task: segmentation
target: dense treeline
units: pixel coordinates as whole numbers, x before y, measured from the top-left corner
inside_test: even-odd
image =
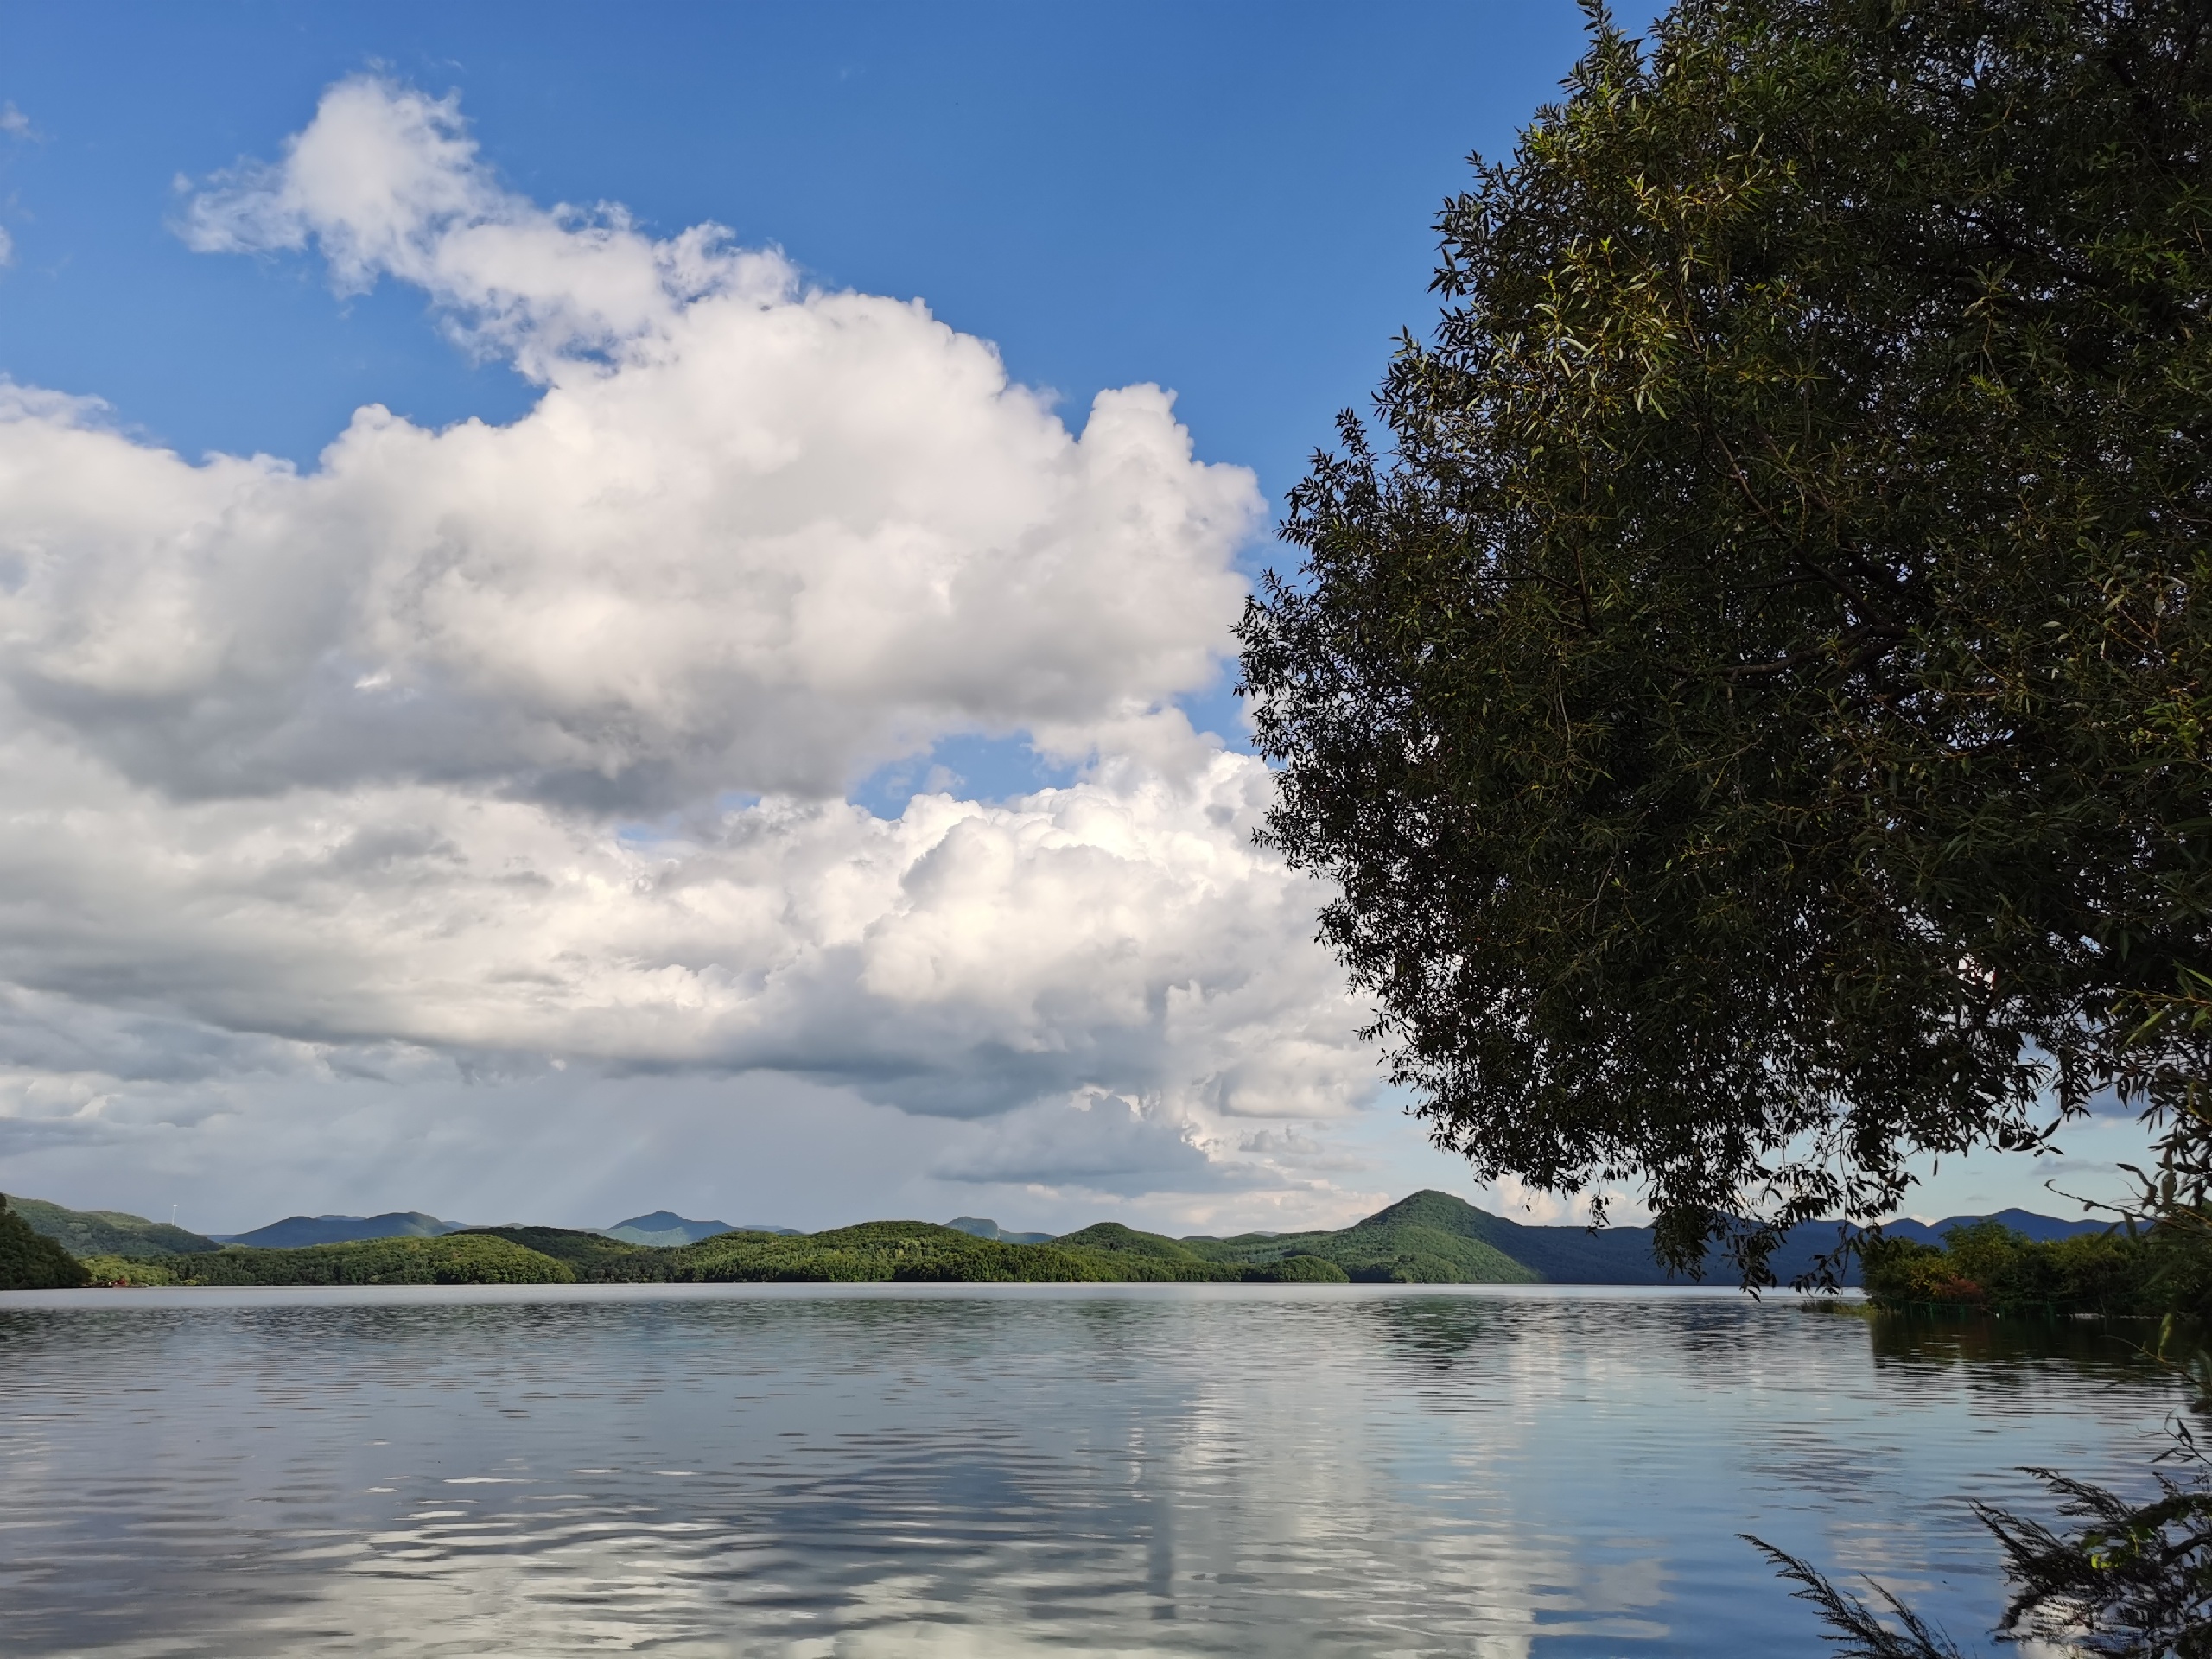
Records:
[[[1344,1230],[1173,1239],[1105,1222],[1061,1237],[1055,1243],[1104,1252],[1132,1266],[1130,1275],[1185,1281],[1227,1280],[1320,1282],[1472,1283],[1537,1282],[1542,1275],[1478,1236],[1494,1218],[1446,1194],[1422,1192]]]
[[[578,1274],[559,1260],[497,1236],[461,1234],[431,1238],[406,1236],[296,1249],[226,1248],[213,1252],[168,1255],[152,1261],[109,1255],[89,1257],[84,1264],[96,1282],[114,1285],[287,1286],[575,1283]]]
[[[283,1286],[513,1283],[1018,1282],[1534,1283],[1549,1280],[1612,1281],[1577,1260],[1567,1246],[1494,1217],[1441,1192],[1420,1192],[1347,1229],[1328,1232],[1174,1238],[1104,1222],[1042,1243],[1018,1243],[918,1221],[874,1222],[806,1236],[734,1230],[683,1247],[643,1245],[590,1230],[516,1225],[289,1249],[228,1246],[186,1254],[142,1248],[84,1254],[90,1283],[105,1286]],[[2028,1308],[2111,1314],[2212,1313],[2212,1252],[2172,1229],[2036,1242],[1991,1221],[1953,1229],[1942,1248],[1899,1238],[1871,1240],[1866,1249],[1869,1295],[1889,1306],[1947,1303],[2007,1313]],[[52,1255],[38,1270],[0,1267],[0,1285],[25,1287],[79,1284],[77,1260],[13,1217],[14,1227]],[[1585,1254],[1603,1240],[1572,1234]]]
[[[810,1236],[747,1229],[681,1246],[594,1231],[522,1224],[461,1230],[499,1238],[563,1264],[582,1282],[832,1281],[836,1281],[1490,1283],[1494,1282],[1645,1282],[1656,1278],[1647,1230],[1619,1229],[1599,1236],[1572,1228],[1526,1228],[1440,1192],[1424,1191],[1341,1230],[1174,1238],[1107,1223],[1059,1237],[1024,1239],[915,1222],[876,1223]],[[469,1282],[472,1257],[415,1251],[393,1261],[378,1255],[316,1255],[300,1252],[376,1241],[329,1240],[320,1245],[230,1245],[121,1212],[70,1211],[48,1202],[20,1203],[29,1225],[88,1263],[98,1284]],[[202,1267],[170,1257],[220,1255],[223,1262]],[[566,1282],[532,1267],[535,1280]]]
[[[1227,1240],[1200,1238],[1177,1240],[1110,1223],[1101,1223],[1053,1241],[1056,1248],[1077,1249],[1110,1258],[1117,1278],[1135,1281],[1178,1282],[1346,1282],[1352,1277],[1341,1265],[1303,1248],[1309,1236],[1254,1235]]]
[[[976,1282],[996,1281],[1104,1282],[1122,1279],[1114,1262],[1091,1252],[1046,1244],[1026,1245],[979,1238],[956,1230],[918,1222],[880,1222],[799,1236],[747,1233],[725,1234],[677,1250],[670,1277],[678,1282],[879,1281]]]
[[[1451,1283],[1538,1282],[1633,1284],[1664,1282],[1669,1275],[1655,1257],[1650,1228],[1528,1225],[1491,1213],[1446,1193],[1426,1190],[1339,1230],[1173,1238],[1108,1222],[1057,1237],[1022,1237],[917,1223],[874,1224],[876,1233],[792,1234],[780,1230],[745,1230],[685,1245],[601,1231],[524,1225],[458,1230],[499,1237],[567,1264],[581,1281],[600,1282],[923,1277],[948,1281],[1082,1278],[1117,1281]],[[224,1248],[214,1241],[117,1211],[73,1211],[49,1203],[15,1201],[30,1226],[93,1266],[98,1283],[161,1285],[198,1281],[190,1262],[164,1264],[171,1255],[211,1255]],[[1772,1262],[1778,1275],[1798,1276],[1845,1241],[1835,1223],[1799,1228]],[[388,1236],[443,1235],[397,1228]],[[305,1243],[251,1248],[305,1249]],[[1068,1260],[1069,1250],[1100,1258]]]
[[[35,1289],[73,1288],[89,1282],[86,1268],[61,1246],[37,1232],[10,1209],[5,1196],[0,1196],[0,1289]]]
[[[982,1239],[948,1228],[917,1222],[880,1222],[798,1236],[742,1231],[722,1234],[695,1244],[671,1248],[632,1244],[591,1233],[543,1227],[495,1228],[451,1237],[495,1236],[557,1260],[580,1280],[591,1282],[861,1282],[1110,1281],[1125,1276],[1090,1252]]]
[[[880,1222],[802,1236],[734,1231],[683,1248],[642,1246],[590,1232],[546,1227],[479,1229],[432,1238],[403,1237],[288,1249],[230,1247],[209,1253],[146,1258],[105,1252],[85,1260],[91,1282],[115,1286],[281,1286],[501,1283],[984,1282],[1345,1282],[1344,1268],[1311,1254],[1279,1249],[1267,1261],[1208,1260],[1173,1241],[1116,1227],[1090,1231],[1122,1236],[1104,1243],[1013,1244],[920,1222]],[[48,1241],[39,1240],[73,1268],[78,1265]]]
[[[435,1237],[401,1237],[287,1249],[232,1247],[208,1253],[147,1259],[108,1253],[88,1257],[81,1268],[48,1240],[37,1240],[81,1275],[67,1282],[122,1286],[281,1286],[518,1283],[1020,1282],[1116,1282],[1204,1280],[1256,1282],[1344,1282],[1344,1269],[1307,1254],[1249,1263],[1206,1262],[1164,1239],[1166,1253],[1005,1243],[920,1222],[881,1222],[798,1236],[736,1231],[681,1248],[637,1245],[590,1232],[545,1227],[486,1228]]]
[[[2033,1241],[1993,1221],[1951,1229],[1940,1246],[1900,1238],[1870,1240],[1863,1249],[1866,1294],[1877,1305],[1891,1308],[1936,1306],[1984,1308],[1999,1313],[2041,1312],[2124,1316],[2182,1315],[2201,1319],[2212,1311],[2212,1264],[2197,1238],[2163,1226],[2133,1234],[2118,1230],[2046,1242]]]
[[[124,1248],[86,1255],[93,1283],[137,1286],[463,1283],[1010,1282],[1478,1283],[1537,1281],[1544,1275],[1484,1240],[1483,1231],[1507,1224],[1452,1197],[1425,1192],[1340,1231],[1175,1239],[1106,1222],[1047,1243],[1018,1243],[921,1222],[876,1222],[804,1236],[736,1230],[682,1247],[644,1246],[591,1231],[540,1226],[495,1226],[432,1237],[404,1237],[283,1249],[232,1246],[186,1255]]]
[[[1109,1224],[1050,1243],[1028,1244],[982,1238],[957,1230],[919,1222],[878,1222],[801,1236],[735,1231],[687,1246],[671,1249],[626,1244],[599,1235],[547,1228],[500,1228],[484,1230],[563,1261],[584,1281],[601,1282],[1163,1282],[1167,1281],[1343,1282],[1343,1270],[1312,1256],[1277,1250],[1280,1259],[1247,1263],[1208,1260],[1177,1242]]]
[[[564,1264],[578,1282],[658,1282],[666,1281],[665,1259],[677,1252],[612,1238],[601,1233],[543,1226],[518,1226],[471,1230],[448,1237],[493,1236]]]

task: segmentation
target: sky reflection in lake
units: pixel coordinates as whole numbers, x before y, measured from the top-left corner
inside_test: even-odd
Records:
[[[1973,1639],[2001,1602],[1993,1554],[1962,1498],[2037,1503],[2018,1465],[2037,1462],[2140,1488],[2175,1394],[2109,1342],[1882,1331],[1780,1302],[1698,1294],[1233,1287],[984,1289],[74,1294],[0,1304],[0,1649],[119,1655],[675,1653],[804,1659],[905,1655],[1755,1655],[1819,1649],[1812,1621],[1735,1534],[1750,1530],[1847,1572],[1871,1571]]]

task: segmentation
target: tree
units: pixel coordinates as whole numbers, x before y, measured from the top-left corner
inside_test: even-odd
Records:
[[[4,1195],[0,1195],[0,1290],[74,1288],[87,1285],[90,1276],[80,1262],[60,1245],[33,1230],[25,1220],[9,1208]]]
[[[1281,772],[1266,838],[1338,887],[1320,928],[1378,1009],[1375,1030],[1440,1145],[1548,1191],[1639,1181],[1669,1264],[1695,1268],[1718,1241],[1756,1283],[1779,1229],[1821,1215],[1891,1213],[1915,1154],[2034,1147],[2103,1089],[2184,1122],[2206,1069],[2202,1004],[2212,886],[2205,585],[2212,504],[2212,16],[2198,0],[1680,0],[1642,46],[1593,10],[1590,52],[1504,164],[1485,164],[1441,216],[1443,316],[1430,343],[1403,340],[1375,399],[1387,445],[1351,416],[1292,496],[1286,531],[1304,566],[1264,581],[1239,630],[1260,749]]]

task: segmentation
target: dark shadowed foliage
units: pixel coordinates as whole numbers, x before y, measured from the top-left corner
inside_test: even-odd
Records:
[[[31,1290],[79,1287],[88,1283],[90,1275],[79,1262],[60,1245],[35,1230],[10,1208],[4,1195],[0,1195],[0,1289]]]
[[[1995,1313],[2141,1316],[2172,1312],[2164,1271],[2171,1253],[2156,1230],[2149,1237],[2113,1231],[2044,1242],[2031,1240],[1992,1220],[1953,1228],[1939,1246],[1900,1238],[1873,1240],[1862,1246],[1866,1294],[1876,1304],[1900,1309],[1938,1306],[1986,1308]]]
[[[1997,1226],[1876,1252],[1893,1291],[1967,1287],[1984,1301],[2183,1302],[2212,1280],[2212,781],[2207,583],[2212,554],[2212,11],[2199,0],[1677,0],[1643,47],[1593,11],[1593,45],[1553,106],[1442,215],[1444,315],[1430,345],[1406,340],[1376,399],[1384,442],[1351,417],[1290,501],[1300,570],[1267,581],[1241,626],[1260,750],[1283,769],[1268,839],[1339,889],[1322,918],[1440,1145],[1545,1190],[1638,1181],[1656,1210],[1658,1254],[1688,1267],[1719,1243],[1753,1284],[1790,1228],[1825,1214],[1868,1220],[1899,1208],[1915,1154],[2035,1147],[2104,1089],[2141,1106],[2165,1136],[2127,1239],[2031,1246]],[[2203,1469],[2145,1505],[2050,1474],[2071,1532],[1985,1510],[2018,1592],[2008,1622],[2107,1655],[2211,1654]],[[1891,1598],[1876,1610],[1776,1552],[1847,1655],[1936,1656],[1955,1649]]]
[[[563,1262],[500,1237],[464,1233],[430,1236],[397,1236],[289,1249],[231,1247],[208,1255],[173,1258],[162,1263],[180,1283],[238,1286],[573,1283],[577,1275]]]
[[[298,1249],[394,1237],[429,1237],[462,1230],[461,1225],[421,1212],[391,1212],[368,1217],[328,1214],[315,1216],[295,1215],[243,1234],[223,1236],[218,1243],[265,1249]]]
[[[1896,1209],[1912,1154],[2027,1146],[2102,1086],[2171,1110],[2203,1073],[2205,1029],[2168,1018],[2212,954],[2212,769],[2206,765],[2207,528],[2212,518],[2209,13],[2197,0],[1682,0],[1644,48],[1604,24],[1558,104],[1443,214],[1445,312],[1432,344],[1405,342],[1376,400],[1387,448],[1355,421],[1294,494],[1287,528],[1305,565],[1267,583],[1242,624],[1243,683],[1282,785],[1268,833],[1293,861],[1338,884],[1322,929],[1381,1010],[1377,1029],[1440,1144],[1547,1190],[1640,1180],[1658,1213],[1662,1254],[1688,1264],[1720,1240],[1754,1281],[1778,1229],[1827,1213],[1869,1217]]]
[[[2204,1459],[2186,1427],[2178,1429],[2167,1459],[2187,1466],[2181,1479],[2160,1471],[2156,1497],[2135,1504],[2107,1490],[2044,1470],[2031,1470],[2059,1501],[2061,1512],[2077,1523],[2060,1530],[1982,1503],[1974,1508],[2003,1548],[2012,1594],[1999,1630],[2009,1637],[2037,1637],[2070,1650],[2115,1659],[2203,1659],[2212,1653],[2212,1485]],[[1821,1611],[1841,1659],[1958,1659],[1959,1649],[1880,1586],[1872,1586],[1889,1616],[1880,1617],[1859,1598],[1840,1590],[1810,1565],[1756,1539],[1751,1539]]]
[[[499,1238],[565,1264],[582,1282],[663,1282],[667,1279],[666,1262],[677,1251],[619,1240],[604,1232],[538,1226],[504,1226],[474,1230],[456,1236],[486,1236]]]

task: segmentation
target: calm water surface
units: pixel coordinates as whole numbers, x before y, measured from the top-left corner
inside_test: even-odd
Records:
[[[815,1659],[915,1655],[1765,1656],[1824,1650],[1811,1618],[1735,1535],[1743,1530],[1896,1586],[1964,1638],[1980,1638],[2001,1602],[1993,1550],[1963,1505],[1966,1493],[2042,1507],[2019,1464],[2048,1464],[2140,1491],[2176,1394],[2106,1338],[1895,1330],[1730,1295],[1670,1292],[1266,1287],[116,1292],[9,1297],[0,1306],[0,1651],[128,1656],[692,1654]]]

